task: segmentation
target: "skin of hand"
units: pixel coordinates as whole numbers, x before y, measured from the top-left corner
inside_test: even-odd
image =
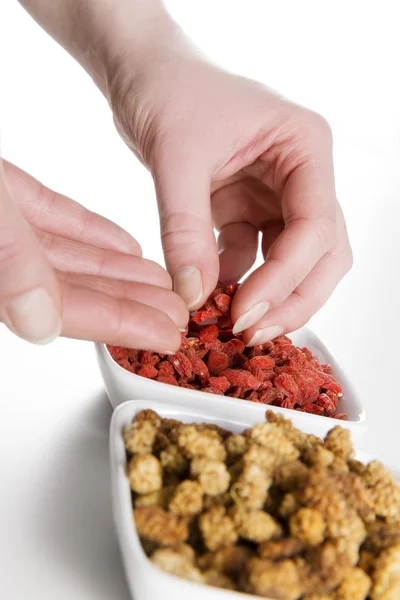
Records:
[[[66,197],[52,191],[13,165],[4,161],[0,166],[0,320],[19,336],[34,343],[46,343],[59,335],[169,353],[178,350],[181,338],[178,329],[185,329],[189,312],[182,299],[172,291],[172,281],[167,272],[154,262],[143,259],[140,246],[128,233],[115,224]]]
[[[332,153],[332,136],[329,126],[321,116],[286,100],[258,83],[225,72],[204,59],[190,43],[157,0],[88,0],[83,4],[75,0],[22,0],[24,4],[37,20],[84,66],[110,103],[117,128],[125,141],[152,173],[157,194],[165,259],[176,290],[192,310],[200,307],[219,279],[226,283],[241,279],[255,263],[259,237],[265,262],[245,279],[232,304],[232,315],[236,333],[243,332],[244,341],[250,345],[257,345],[302,326],[325,302],[352,264],[352,256],[342,212],[336,197]],[[216,245],[213,226],[220,232]]]
[[[226,73],[207,62],[194,52],[182,35],[172,26],[169,35],[157,37],[142,59],[140,74],[129,68],[132,59],[127,57],[113,73],[109,84],[110,100],[118,130],[129,145],[153,174],[158,199],[162,238],[167,268],[173,278],[174,288],[186,301],[190,309],[198,308],[219,280],[225,283],[239,281],[252,266],[256,258],[260,233],[264,263],[246,278],[231,306],[235,333],[242,332],[247,345],[257,345],[300,327],[323,305],[352,264],[352,256],[343,215],[335,194],[331,131],[325,120],[317,114],[285,100],[256,82]],[[216,247],[213,226],[219,231]]]

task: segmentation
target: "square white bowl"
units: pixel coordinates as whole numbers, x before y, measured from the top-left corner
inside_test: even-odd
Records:
[[[130,487],[126,473],[127,460],[122,435],[123,429],[132,422],[136,414],[144,409],[152,409],[165,418],[176,418],[186,423],[197,422],[215,423],[235,433],[266,419],[253,412],[248,412],[246,403],[234,403],[231,408],[228,404],[223,411],[220,406],[217,412],[198,407],[189,407],[185,404],[136,400],[122,404],[114,411],[110,428],[110,452],[113,506],[114,520],[128,583],[133,597],[137,600],[153,600],[157,598],[173,598],[179,600],[212,600],[255,598],[260,598],[190,582],[164,572],[152,564],[143,551],[134,522]],[[311,431],[302,413],[290,411],[291,420],[295,426],[307,433],[314,433],[322,437],[326,432],[325,426],[313,427]],[[357,458],[368,463],[373,457],[366,453],[357,453]],[[342,422],[330,420],[331,427]],[[319,422],[323,426],[321,418]]]
[[[297,417],[297,421],[305,425],[310,433],[320,435],[339,423],[344,427],[352,430],[355,436],[363,434],[367,428],[367,415],[353,386],[342,366],[316,335],[309,328],[302,328],[289,336],[296,346],[308,348],[321,363],[328,363],[332,365],[334,375],[342,387],[343,395],[339,402],[338,412],[347,412],[348,420],[338,420],[331,418],[253,402],[199,391],[182,388],[162,383],[139,376],[128,371],[119,366],[112,358],[104,344],[96,344],[97,357],[107,393],[114,408],[126,401],[135,400],[165,401],[171,403],[177,403],[190,409],[200,407],[208,413],[217,416],[229,414],[238,406],[245,407],[250,419],[255,423],[263,420],[267,408],[280,413],[289,418],[293,418],[293,412]]]

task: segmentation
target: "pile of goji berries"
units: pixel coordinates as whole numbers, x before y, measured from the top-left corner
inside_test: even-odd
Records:
[[[296,410],[346,420],[347,414],[335,412],[342,392],[339,384],[333,376],[331,366],[319,363],[308,349],[295,347],[287,336],[281,336],[270,342],[248,349],[239,336],[233,336],[230,306],[238,286],[234,284],[225,288],[221,286],[216,289],[202,308],[191,317],[186,335],[182,333],[182,343],[179,351],[171,356],[163,355],[148,351],[132,350],[119,347],[108,346],[109,353],[120,366],[137,375],[172,385]]]

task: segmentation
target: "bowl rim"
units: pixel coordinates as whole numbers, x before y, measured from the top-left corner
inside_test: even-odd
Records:
[[[290,416],[293,412],[302,415],[307,419],[322,419],[326,422],[330,423],[341,424],[345,427],[355,428],[360,427],[365,427],[368,420],[367,412],[359,397],[350,378],[340,362],[319,337],[315,332],[308,327],[303,327],[288,336],[304,335],[313,343],[319,346],[328,360],[332,365],[335,372],[339,373],[338,379],[341,384],[345,384],[349,391],[349,395],[359,418],[354,419],[340,420],[330,417],[309,413],[304,413],[291,409],[269,405],[265,405],[275,412],[283,414],[285,416]],[[156,381],[142,377],[123,368],[113,359],[105,343],[96,343],[97,350],[105,361],[116,373],[120,373],[121,377],[131,381],[140,380],[140,385],[144,385],[150,389],[159,390],[158,394],[161,396],[164,389],[173,387],[168,384]],[[185,391],[195,398],[201,396],[202,398],[207,397],[209,401],[213,401],[223,406],[226,404],[239,403],[247,406],[252,405],[257,405],[257,403],[252,403],[245,399],[238,399],[223,395],[221,396],[212,394],[198,390],[185,389]],[[173,386],[176,391],[177,395],[179,395],[181,388]]]

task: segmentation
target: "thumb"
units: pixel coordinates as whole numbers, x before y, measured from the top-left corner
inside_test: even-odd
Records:
[[[166,266],[173,279],[174,291],[182,297],[190,311],[199,308],[214,289],[218,281],[219,269],[218,253],[212,220],[210,201],[210,180],[208,176],[185,162],[174,160],[162,169],[156,170],[155,183],[159,209],[162,242]]]
[[[61,331],[61,302],[58,282],[52,269],[46,259],[41,247],[27,223],[23,218],[12,198],[4,177],[3,167],[0,161],[0,318],[14,333],[27,340],[34,343],[47,343],[59,335]]]

